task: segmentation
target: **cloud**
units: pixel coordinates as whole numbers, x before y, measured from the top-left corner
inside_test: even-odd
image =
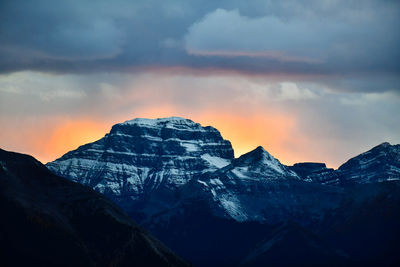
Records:
[[[7,149],[28,152],[45,161],[51,160],[79,145],[103,136],[113,124],[137,117],[149,117],[180,116],[187,117],[206,125],[212,125],[221,130],[223,136],[231,140],[238,156],[252,149],[258,145],[263,145],[274,155],[287,164],[303,161],[325,161],[330,166],[337,166],[350,157],[384,141],[400,144],[400,125],[396,116],[400,111],[400,94],[393,92],[380,93],[344,92],[334,90],[317,83],[299,80],[285,80],[285,77],[278,78],[221,74],[202,76],[153,72],[131,74],[109,73],[101,73],[88,75],[57,75],[32,72],[24,72],[0,76],[0,88],[6,88],[5,84],[12,84],[12,89],[0,90],[0,123],[5,126],[0,135],[0,146]],[[55,85],[62,91],[77,92],[73,97],[67,97],[61,94],[53,94],[50,99],[41,96],[48,94]],[[47,141],[54,145],[54,150],[50,146],[45,146]]]
[[[319,25],[312,27],[302,20],[297,21],[285,22],[279,18],[272,16],[253,18],[246,17],[241,15],[238,10],[230,10],[218,9],[206,15],[202,20],[192,25],[189,29],[188,33],[185,37],[185,43],[188,53],[196,55],[238,57],[236,56],[263,57],[275,59],[282,61],[319,62],[321,59],[306,53],[318,46],[326,45],[326,40],[316,37],[321,34],[323,27]]]
[[[339,0],[329,1],[258,1],[245,2],[233,0],[213,1],[163,1],[159,0],[137,1],[118,0],[114,1],[60,1],[40,0],[34,1],[6,0],[1,2],[0,15],[0,73],[6,73],[29,70],[58,73],[140,72],[150,69],[185,69],[189,72],[207,74],[213,71],[232,72],[250,75],[287,75],[308,77],[325,76],[331,78],[328,82],[354,80],[355,76],[380,76],[382,81],[393,80],[392,84],[398,91],[400,65],[399,54],[400,37],[396,27],[400,22],[400,7],[398,2],[371,0],[359,2]],[[386,86],[369,90],[390,90]],[[347,90],[347,86],[337,85],[339,89]]]
[[[2,25],[0,28],[2,45],[2,49],[12,53],[12,56],[17,57],[24,56],[33,61],[42,59],[47,60],[92,60],[110,58],[114,57],[119,53],[124,42],[122,32],[119,26],[115,20],[116,17],[110,12],[99,12],[99,7],[94,5],[92,10],[88,5],[78,5],[78,2],[72,1],[61,1],[56,5],[51,1],[20,1],[6,1],[2,4],[1,19]]]
[[[38,97],[44,101],[48,101],[59,98],[67,99],[70,98],[81,98],[85,96],[85,92],[73,87],[77,86],[71,80],[64,76],[59,76],[58,83],[53,85],[54,78],[52,75],[40,73],[26,72],[18,72],[10,75],[6,75],[0,78],[0,93],[18,95],[22,97]]]
[[[348,70],[355,61],[358,69],[371,68],[370,63],[379,64],[384,61],[390,65],[398,67],[396,62],[389,59],[394,56],[398,57],[395,47],[400,44],[400,40],[392,23],[399,22],[399,17],[389,19],[380,17],[362,10],[357,13],[351,9],[345,18],[341,15],[323,18],[315,15],[302,17],[294,16],[289,18],[272,15],[257,17],[248,17],[240,14],[238,9],[230,10],[218,9],[206,15],[199,21],[191,25],[185,38],[185,47],[189,54],[204,56],[239,57],[251,57],[268,58],[284,62],[294,62],[315,63],[320,68],[327,70],[328,65],[336,65]],[[388,36],[387,32],[396,33]],[[359,63],[365,63],[364,67]],[[379,39],[379,44],[375,41]]]
[[[399,143],[400,124],[395,114],[399,114],[400,70],[400,35],[397,28],[400,23],[400,1],[367,0],[363,1],[333,0],[244,1],[240,0],[202,1],[121,0],[109,1],[71,0],[67,1],[38,0],[34,1],[4,0],[0,2],[0,120],[6,129],[0,132],[0,145],[11,149],[15,148],[51,160],[63,149],[70,149],[60,140],[75,128],[82,128],[85,136],[69,139],[75,145],[91,136],[99,137],[114,123],[139,116],[148,117],[179,115],[218,127],[232,140],[236,149],[242,153],[262,144],[286,163],[310,160],[323,160],[335,167],[344,159],[383,141]],[[27,142],[23,140],[54,140],[59,152],[48,150],[43,156],[40,149],[44,141]],[[70,127],[72,121],[80,122]]]
[[[288,100],[298,100],[313,99],[318,97],[316,93],[315,94],[312,90],[305,88],[300,88],[296,83],[288,82],[282,82],[284,83],[280,83],[280,87],[281,93],[279,94],[277,99],[281,101]]]

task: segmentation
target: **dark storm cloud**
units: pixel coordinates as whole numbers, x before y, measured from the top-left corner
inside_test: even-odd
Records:
[[[332,77],[330,83],[339,76],[342,81],[336,87],[344,89],[375,91],[398,90],[400,66],[399,46],[400,38],[397,28],[400,23],[400,8],[397,1],[341,1],[162,1],[158,0],[136,1],[52,1],[48,0],[26,1],[0,1],[0,71],[6,73],[23,70],[69,73],[108,71],[132,71],[150,68],[182,67],[195,70],[220,69],[228,71],[236,71],[252,75],[279,74]],[[361,76],[375,77],[382,82],[376,87],[356,77]]]

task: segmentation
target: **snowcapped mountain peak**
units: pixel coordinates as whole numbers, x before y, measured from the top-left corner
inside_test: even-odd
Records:
[[[299,163],[288,168],[261,146],[235,159],[231,143],[223,138],[218,130],[210,126],[204,127],[200,124],[188,119],[176,117],[153,119],[138,118],[114,125],[109,133],[99,140],[82,146],[47,164],[48,169],[59,175],[91,187],[111,198],[133,217],[142,220],[171,208],[179,201],[186,201],[181,195],[195,196],[210,203],[219,215],[226,216],[238,221],[255,220],[273,221],[281,211],[289,203],[302,206],[308,200],[295,193],[298,188],[306,190],[327,185],[344,185],[348,183],[360,183],[400,179],[400,145],[392,145],[384,143],[350,160],[341,166],[337,171],[327,168],[324,163]],[[269,200],[275,207],[274,213],[259,203],[260,198],[264,204]],[[325,203],[327,207],[334,202],[330,200]],[[314,199],[319,199],[317,191]]]
[[[297,173],[303,180],[315,182],[323,184],[338,185],[345,186],[351,184],[359,184],[379,182],[394,180],[400,180],[400,145],[392,145],[388,142],[384,142],[361,154],[348,160],[336,170],[330,168],[326,168],[325,164],[319,163],[298,163],[289,167],[289,168]]]
[[[257,148],[241,156],[237,159],[237,163],[240,164],[248,164],[260,162],[264,163],[269,161],[278,163],[280,164],[279,160],[275,158],[261,146],[258,146]]]
[[[279,160],[274,157],[261,146],[258,146],[257,148],[241,156],[237,159],[235,159],[232,163],[233,168],[239,168],[244,167],[250,171],[259,173],[262,176],[277,177],[286,176],[290,176],[297,177],[297,175],[286,167],[285,165],[281,164]]]
[[[145,118],[137,118],[130,120],[125,121],[124,123],[129,124],[149,124],[154,125],[159,123],[176,122],[189,122],[194,123],[192,120],[180,117],[174,116],[170,116],[172,117],[157,118],[153,119]]]
[[[124,206],[135,204],[134,199],[139,202],[160,191],[163,198],[173,194],[174,190],[184,185],[195,177],[207,172],[216,170],[231,163],[234,157],[233,150],[230,142],[223,139],[219,131],[212,127],[203,127],[199,124],[187,119],[175,117],[156,119],[135,119],[114,125],[109,133],[103,138],[95,142],[84,145],[73,151],[69,152],[55,161],[47,164],[48,168],[59,175],[89,186],[102,193]],[[160,208],[166,201],[160,199]]]
[[[391,156],[399,155],[400,153],[400,144],[394,145],[392,145],[388,142],[384,142],[363,153],[356,157],[362,156],[366,156],[371,155],[376,156],[380,154],[381,156],[386,155],[393,155]]]
[[[135,125],[141,127],[160,128],[164,128],[183,129],[181,130],[190,129],[194,129],[202,131],[204,131],[203,127],[198,123],[193,122],[192,120],[180,117],[167,117],[165,118],[150,119],[146,118],[136,118],[132,120],[129,120],[119,124],[120,125]]]
[[[386,142],[374,147],[368,151],[361,154],[349,160],[338,168],[338,174],[340,175],[342,184],[363,183],[378,182],[390,180],[400,180],[400,145],[392,145],[387,142]]]

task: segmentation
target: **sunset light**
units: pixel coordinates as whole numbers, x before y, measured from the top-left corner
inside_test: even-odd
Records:
[[[400,266],[400,108],[400,1],[386,0],[272,0],[250,1],[226,0],[112,0],[0,0],[0,204],[2,215],[0,231],[0,266],[135,266],[164,267],[283,266]]]

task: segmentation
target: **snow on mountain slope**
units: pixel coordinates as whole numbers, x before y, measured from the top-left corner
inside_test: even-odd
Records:
[[[252,179],[258,179],[258,177],[262,177],[265,179],[297,178],[298,178],[297,174],[295,173],[279,162],[279,160],[275,158],[266,151],[263,147],[260,146],[252,151],[247,153],[236,159],[232,162],[231,167],[227,168],[233,173],[241,173],[242,176],[251,177],[245,173],[250,172]]]
[[[324,163],[312,163],[308,162],[295,164],[289,168],[298,174],[303,180],[323,184],[339,186],[344,186],[352,184],[361,184],[396,180],[400,180],[400,145],[392,145],[386,142],[375,147],[370,150],[350,159],[336,170],[331,169],[326,167]]]
[[[59,175],[89,186],[118,202],[135,201],[133,200],[143,201],[151,196],[153,191],[162,191],[165,196],[171,197],[175,189],[187,183],[190,179],[207,171],[212,171],[230,163],[233,158],[233,150],[229,141],[223,139],[219,131],[210,126],[204,127],[199,124],[187,119],[176,117],[157,119],[134,119],[113,126],[110,132],[98,141],[84,145],[73,151],[69,152],[60,158],[46,165],[50,170]]]
[[[192,198],[207,199],[217,215],[233,219],[237,221],[256,221],[274,223],[284,220],[303,217],[305,223],[322,220],[320,211],[336,207],[339,203],[341,189],[339,189],[303,181],[292,171],[277,160],[261,147],[257,147],[256,149],[232,161],[230,165],[213,172],[204,173],[198,180],[191,181],[187,191],[188,199]],[[192,192],[203,192],[197,195]],[[315,208],[317,201],[319,205]]]
[[[158,119],[134,119],[113,126],[110,132],[101,139],[70,152],[53,162],[47,164],[48,168],[59,175],[89,186],[106,195],[116,202],[131,216],[138,221],[145,220],[158,213],[169,209],[184,199],[197,197],[201,199],[206,199],[217,215],[239,221],[256,221],[273,223],[281,220],[297,218],[299,222],[307,223],[320,220],[325,211],[337,206],[341,190],[339,186],[351,183],[365,183],[399,179],[400,175],[399,145],[395,146],[385,143],[348,161],[337,170],[329,169],[322,163],[300,163],[290,167],[283,165],[263,148],[259,147],[237,159],[233,159],[233,150],[229,141],[223,139],[219,131],[210,126],[204,127],[190,120],[177,117]]]
[[[338,172],[340,176],[341,182],[344,185],[358,183],[366,183],[387,181],[396,180],[400,180],[400,145],[392,145],[389,143],[385,142],[349,160],[338,168]]]

